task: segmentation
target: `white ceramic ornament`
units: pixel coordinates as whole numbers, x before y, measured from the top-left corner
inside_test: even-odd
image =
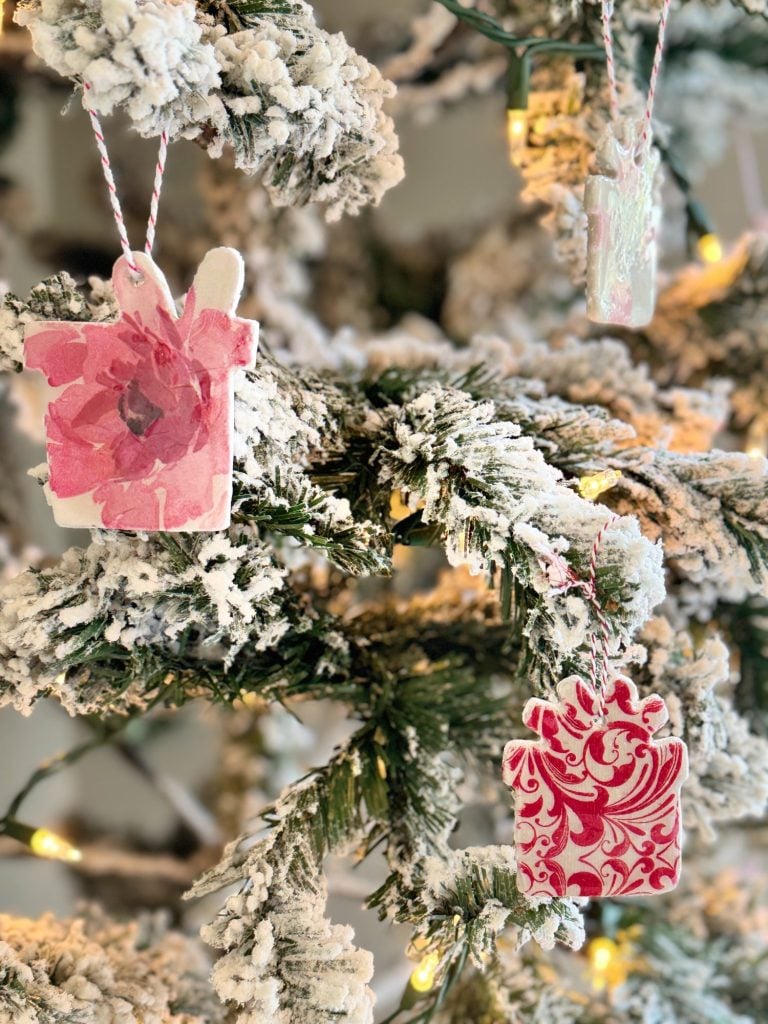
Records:
[[[659,163],[658,153],[643,136],[643,124],[621,117],[607,128],[596,150],[597,173],[587,178],[584,204],[588,220],[587,273],[587,315],[592,321],[633,328],[645,326],[653,318],[656,295],[657,235],[659,224],[659,208],[654,199],[654,182]]]
[[[25,368],[42,371],[49,385],[46,425],[49,477],[45,490],[57,523],[65,527],[91,527],[143,531],[216,531],[230,526],[234,421],[234,370],[254,364],[259,324],[234,316],[244,279],[243,259],[236,250],[222,247],[209,251],[200,266],[179,318],[164,276],[148,255],[132,253],[140,275],[138,279],[123,255],[115,265],[112,282],[119,310],[119,319],[109,323],[37,322],[25,328]]]
[[[515,740],[506,745],[503,760],[503,779],[515,792],[515,849],[518,891],[530,897],[618,896],[662,893],[674,887],[679,879],[682,835],[680,792],[689,770],[684,741],[676,738],[652,738],[669,717],[663,698],[654,694],[640,700],[633,682],[619,675],[605,687],[602,702],[592,687],[575,675],[557,686],[558,702],[532,698],[524,708],[523,721],[542,738],[538,740]]]

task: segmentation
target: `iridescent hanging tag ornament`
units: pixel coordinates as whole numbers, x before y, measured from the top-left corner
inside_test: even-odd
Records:
[[[599,142],[595,155],[596,173],[587,178],[584,203],[588,224],[587,265],[587,315],[594,322],[634,328],[645,326],[653,317],[655,302],[659,210],[654,195],[654,184],[659,162],[658,152],[653,149],[651,120],[662,55],[670,0],[664,0],[660,17],[659,32],[645,112],[641,120],[620,116],[611,30],[613,0],[602,0],[602,14],[610,96],[611,122]]]

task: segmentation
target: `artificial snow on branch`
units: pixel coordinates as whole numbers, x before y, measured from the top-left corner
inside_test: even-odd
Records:
[[[305,370],[300,376],[264,356],[255,374],[242,377],[236,392],[236,480],[234,506],[236,519],[297,539],[303,545],[317,549],[346,571],[359,575],[386,574],[389,570],[389,555],[383,527],[369,518],[355,518],[348,499],[318,485],[310,471],[320,452],[324,462],[344,454],[350,434],[363,429],[368,411],[360,399],[342,385]]]
[[[17,1024],[56,1024],[67,1021],[141,1021],[146,1024],[224,1024],[226,1012],[214,997],[207,979],[208,964],[201,945],[179,933],[166,931],[162,918],[146,916],[131,924],[116,923],[93,908],[73,919],[56,919],[51,913],[35,920],[0,914],[0,1019]]]
[[[618,468],[623,473],[615,488],[617,510],[639,518],[644,536],[663,540],[666,559],[678,575],[702,583],[717,577],[717,591],[732,600],[763,588],[768,556],[765,527],[768,475],[764,460],[732,452],[694,450],[708,446],[727,416],[724,390],[662,389],[650,378],[647,369],[632,362],[623,343],[609,339],[580,343],[570,337],[555,347],[520,340],[511,345],[499,339],[480,338],[457,350],[446,342],[419,343],[417,338],[408,338],[408,360],[410,380],[457,379],[475,399],[493,398],[495,419],[531,441],[547,463],[572,478],[604,468]],[[393,373],[404,354],[393,344],[372,344],[368,353],[378,372]],[[471,372],[472,367],[497,366],[499,379]]]
[[[648,649],[648,689],[665,693],[669,708],[672,733],[685,738],[689,751],[690,775],[686,784],[684,810],[686,828],[699,833],[709,842],[715,839],[718,825],[749,817],[760,818],[768,803],[768,740],[751,732],[747,720],[734,709],[730,692],[731,672],[728,649],[720,637],[712,637],[697,645],[689,631],[677,632],[663,615],[648,622],[640,637]]]
[[[768,363],[768,236],[759,233],[745,235],[721,263],[703,267],[689,266],[680,271],[660,295],[655,318],[641,337],[650,348],[651,358],[659,361],[658,376],[680,383],[696,385],[703,379],[720,377],[733,382],[732,403],[735,421],[742,427],[756,421],[765,425],[768,394],[765,381]]]
[[[761,593],[765,587],[768,562],[768,467],[765,462],[742,453],[711,452],[703,454],[685,455],[661,451],[650,453],[628,450],[611,462],[622,467],[624,475],[617,488],[622,498],[631,493],[629,504],[620,499],[619,506],[641,510],[646,534],[663,536],[668,563],[692,581],[701,582],[717,576],[721,594],[731,600],[743,599],[748,593]]]
[[[375,203],[404,176],[394,127],[382,104],[395,91],[372,64],[354,51],[341,34],[332,35],[317,27],[311,6],[299,0],[273,5],[236,0],[232,3],[153,0],[41,0],[18,10],[17,21],[29,28],[36,53],[55,70],[84,87],[85,106],[102,115],[123,108],[141,135],[199,139],[213,157],[221,156],[225,144],[233,147],[237,167],[260,176],[274,202],[280,205],[325,204],[329,220]]]
[[[518,893],[515,877],[516,866],[513,847],[486,846],[450,851],[443,858],[429,857],[422,862],[414,874],[413,888],[405,894],[405,902],[395,915],[396,920],[413,925],[421,947],[433,946],[449,962],[455,957],[470,957],[475,966],[481,968],[497,950],[497,938],[503,932],[514,927],[515,945],[518,950],[532,938],[543,950],[553,949],[557,941],[572,949],[580,948],[584,940],[584,928],[579,909],[584,901],[564,899],[546,899],[535,901]]]
[[[528,904],[513,888],[509,849],[451,852],[447,838],[459,815],[458,783],[476,761],[482,778],[512,733],[506,708],[535,689],[548,690],[568,669],[586,667],[596,612],[576,580],[587,581],[593,541],[610,513],[575,493],[581,473],[622,466],[613,504],[626,514],[610,528],[597,554],[597,591],[616,637],[611,654],[642,659],[634,638],[664,594],[661,538],[677,584],[698,581],[730,600],[760,587],[766,567],[763,463],[730,453],[684,454],[638,445],[637,429],[658,446],[670,425],[689,417],[705,435],[718,417],[695,417],[705,403],[696,392],[665,392],[630,362],[620,342],[566,343],[555,353],[537,344],[481,338],[460,349],[434,336],[426,340],[403,333],[397,340],[346,339],[357,348],[357,370],[316,372],[265,357],[237,382],[234,527],[228,534],[194,537],[98,535],[84,552],[72,551],[55,567],[23,573],[4,587],[0,617],[3,700],[27,711],[40,696],[55,695],[71,712],[144,711],[156,703],[178,705],[197,696],[230,702],[245,690],[273,700],[316,697],[343,701],[364,724],[333,760],[287,791],[267,817],[268,832],[237,843],[192,892],[199,894],[234,883],[245,885],[206,932],[208,942],[225,952],[214,973],[215,990],[241,1021],[255,1022],[269,1014],[321,1023],[331,1013],[352,1024],[371,1021],[370,955],[354,946],[349,928],[328,921],[323,863],[329,852],[368,851],[383,843],[390,874],[370,902],[440,947],[443,985],[453,986],[467,957],[495,951],[497,934],[510,924],[550,945],[555,935],[577,945],[581,926],[576,907]],[[714,824],[758,812],[765,800],[765,745],[721,696],[713,693],[712,650],[703,651],[689,678],[660,665],[674,642],[651,629],[638,637],[649,649],[654,687],[671,703],[674,730],[683,732],[691,747],[690,823],[709,836]],[[438,616],[418,604],[340,616],[325,592],[330,574],[305,571],[317,552],[348,575],[383,575],[397,542],[439,544],[452,564],[501,582],[501,606],[474,621],[469,606],[445,595]],[[98,288],[88,302],[62,277],[35,289],[27,303],[8,299],[2,336],[10,369],[18,365],[20,326],[61,314],[102,319],[112,314],[108,294]],[[393,490],[409,504],[410,515],[396,523],[388,513]],[[747,771],[751,791],[736,800]],[[464,910],[447,915],[445,900]]]
[[[54,695],[74,715],[142,705],[161,686],[172,703],[173,659],[229,662],[248,640],[254,651],[272,649],[290,627],[281,603],[286,571],[275,564],[268,549],[257,542],[254,533],[234,530],[230,538],[225,534],[175,536],[161,535],[144,540],[125,534],[97,534],[87,550],[69,549],[54,570],[27,570],[4,585],[0,648],[4,674],[0,700],[27,714],[40,696]],[[159,660],[152,671],[142,655],[154,652]],[[68,676],[70,666],[79,670]]]
[[[32,288],[26,300],[22,300],[11,293],[5,293],[0,310],[0,372],[16,372],[21,370],[23,362],[23,339],[25,326],[38,320],[52,320],[80,322],[109,320],[117,313],[111,293],[98,279],[91,279],[89,294],[83,294],[70,274],[62,273],[45,280]]]
[[[204,37],[192,0],[168,3],[163,0],[43,0],[17,9],[16,20],[30,30],[36,55],[60,74],[88,87],[84,96],[86,107],[106,116],[123,107],[138,131],[145,136],[159,135],[164,128],[173,136],[188,131],[189,125],[210,116],[210,95],[220,86],[220,74],[213,47]]]
[[[81,685],[74,707],[93,698],[99,659],[108,664],[115,651],[140,644],[157,651],[158,663],[150,678],[176,667],[177,656],[161,647],[184,633],[184,657],[194,659],[195,643],[226,668],[255,630],[261,637],[253,653],[263,652],[279,637],[299,643],[311,625],[285,583],[286,571],[263,544],[261,534],[321,552],[346,571],[362,575],[387,573],[392,544],[417,530],[445,548],[450,561],[500,578],[504,607],[514,596],[524,610],[528,643],[551,686],[566,665],[583,667],[595,623],[590,602],[558,576],[566,566],[585,582],[591,546],[608,512],[578,496],[564,477],[618,465],[625,473],[617,489],[622,510],[638,517],[652,537],[662,537],[676,570],[701,581],[714,572],[730,590],[759,587],[767,555],[764,532],[765,474],[760,461],[733,454],[684,455],[631,447],[632,429],[598,411],[588,412],[542,394],[541,386],[583,401],[599,401],[633,419],[656,408],[662,394],[641,373],[627,397],[605,375],[588,385],[592,366],[605,360],[604,343],[548,354],[535,348],[524,356],[498,342],[455,351],[411,338],[407,372],[397,369],[398,346],[389,351],[392,366],[358,380],[289,369],[266,357],[237,384],[236,518],[241,525],[229,540],[137,541],[124,538],[114,547],[99,541],[84,555],[72,553],[59,568],[20,576],[9,589],[3,613],[6,626],[3,653],[11,682],[4,694],[25,708],[39,692],[57,692],[56,678],[63,668],[89,665],[91,683]],[[629,515],[611,527],[598,554],[598,589],[619,643],[626,646],[662,597],[661,552],[643,537]],[[46,285],[40,305],[9,300],[6,350],[13,353],[19,318],[42,317],[83,301],[67,286]],[[541,376],[541,385],[508,377],[494,382],[469,368],[494,356],[507,371]],[[391,490],[404,491],[413,510],[412,523],[393,524],[388,515]],[[152,580],[141,577],[145,543],[153,549]],[[688,531],[693,518],[711,538],[705,547]],[[168,608],[165,631],[157,629],[154,607]],[[192,614],[196,631],[191,641],[183,626]]]
[[[246,3],[233,5],[243,30],[232,32],[217,23],[211,34],[222,76],[221,102],[224,116],[216,118],[209,152],[216,157],[225,143],[234,145],[236,166],[249,171],[258,170],[272,199],[280,205],[302,205],[308,202],[326,202],[329,220],[379,201],[385,192],[400,181],[404,173],[392,120],[383,110],[383,101],[394,93],[394,87],[382,77],[377,68],[351,49],[341,34],[329,35],[316,25],[312,8],[301,0],[290,0],[261,14]]]
[[[229,846],[220,864],[204,875],[189,895],[200,896],[238,882],[242,887],[203,933],[208,942],[226,952],[214,971],[214,983],[221,997],[242,1007],[240,1020],[257,1021],[262,1013],[284,1014],[286,1020],[324,1022],[330,1013],[355,1024],[368,1024],[373,999],[365,986],[372,970],[368,954],[352,949],[350,929],[333,926],[325,919],[325,886],[321,873],[326,855],[356,851],[362,857],[385,841],[391,876],[370,900],[383,913],[401,907],[396,916],[437,934],[454,873],[467,902],[467,935],[453,937],[456,955],[471,935],[477,950],[491,944],[499,930],[515,924],[520,944],[533,937],[549,948],[555,939],[577,946],[583,936],[577,909],[570,901],[528,901],[515,893],[508,852],[496,851],[499,871],[490,855],[483,863],[489,871],[471,868],[477,850],[451,855],[446,842],[457,813],[458,760],[483,759],[497,750],[507,726],[503,699],[489,697],[486,684],[479,687],[470,666],[445,658],[430,664],[425,647],[408,673],[389,652],[386,666],[374,658],[380,676],[370,679],[373,701],[362,714],[366,722],[328,764],[287,789],[263,817],[271,831],[251,845],[248,834]],[[318,952],[318,941],[324,936],[328,950],[323,959]]]
[[[566,657],[575,658],[596,628],[589,602],[558,577],[558,564],[569,563],[586,579],[592,543],[608,517],[605,509],[583,500],[563,483],[559,472],[548,466],[529,438],[523,438],[517,425],[496,420],[494,403],[474,401],[463,391],[434,385],[404,405],[391,427],[391,439],[382,440],[379,479],[405,492],[414,506],[422,501],[421,522],[435,525],[452,565],[466,563],[474,573],[499,571],[502,603],[511,598],[512,582],[536,595],[536,609],[529,617],[525,630],[534,647],[554,652],[547,671],[556,679]],[[660,550],[646,543],[632,518],[616,522],[604,539],[598,565],[603,604],[611,603],[614,638],[626,642],[663,596]]]
[[[360,758],[351,749],[341,753],[314,777],[289,789],[266,817],[273,823],[272,832],[249,850],[241,851],[241,840],[230,845],[220,865],[203,875],[188,895],[199,896],[237,881],[243,886],[238,894],[229,897],[214,922],[202,930],[205,940],[226,952],[214,968],[213,985],[223,1001],[239,1006],[238,1022],[257,1022],[275,1017],[321,1024],[330,1016],[350,1024],[370,1024],[374,997],[366,985],[372,974],[372,956],[352,946],[352,928],[331,924],[325,917],[326,890],[320,867],[326,854],[362,838],[361,804],[365,783]]]

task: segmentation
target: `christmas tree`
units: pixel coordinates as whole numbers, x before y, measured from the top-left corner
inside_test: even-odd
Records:
[[[768,800],[768,238],[752,134],[768,98],[768,3],[755,0],[421,0],[364,6],[284,0],[30,0],[7,9],[2,40],[6,147],[42,96],[89,147],[88,200],[111,231],[94,244],[25,231],[6,181],[5,221],[51,273],[24,295],[5,252],[0,357],[9,439],[1,487],[0,702],[7,720],[53,704],[80,721],[79,741],[26,776],[4,757],[14,799],[0,809],[0,853],[61,860],[86,902],[66,917],[0,914],[0,1023],[380,1024],[747,1024],[768,1019],[768,937],[763,818]],[[161,845],[104,837],[84,806],[65,820],[36,820],[27,798],[109,748],[165,797],[178,827]],[[47,461],[33,471],[61,526],[94,525],[62,554],[33,547],[12,465],[22,433],[47,438]],[[735,120],[750,230],[726,247],[699,193],[708,168],[724,153]],[[208,782],[189,793],[154,767],[146,748],[194,715],[215,758]],[[466,216],[389,232],[386,213],[402,179],[424,171],[433,194]],[[399,142],[463,114],[464,131],[448,133],[458,159],[473,159],[474,188],[450,194],[450,158],[402,159]],[[466,133],[482,100],[482,130],[505,138],[507,204],[494,208],[489,172]],[[343,892],[362,907],[377,961],[334,902]],[[152,194],[145,254],[130,248],[140,238]]]

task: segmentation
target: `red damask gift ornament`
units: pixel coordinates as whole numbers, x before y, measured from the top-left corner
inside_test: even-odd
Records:
[[[680,792],[688,773],[686,744],[675,738],[653,739],[653,735],[669,718],[664,699],[654,694],[639,701],[635,685],[622,675],[609,682],[600,693],[575,675],[558,684],[558,703],[535,698],[526,703],[523,722],[542,738],[538,740],[513,740],[504,748],[503,779],[515,792],[515,844],[519,890],[527,896],[608,896],[654,894],[673,889],[679,880],[682,838]]]
[[[217,248],[207,254],[186,297],[182,317],[178,317],[165,277],[147,254],[133,253],[138,276],[124,255],[116,262],[112,280],[120,316],[110,323],[36,322],[25,329],[25,367],[43,372],[51,389],[46,419],[49,478],[45,490],[58,524],[67,527],[100,527],[123,530],[216,531],[230,526],[234,421],[234,370],[254,364],[259,324],[233,315],[243,286],[243,259],[233,248]]]

